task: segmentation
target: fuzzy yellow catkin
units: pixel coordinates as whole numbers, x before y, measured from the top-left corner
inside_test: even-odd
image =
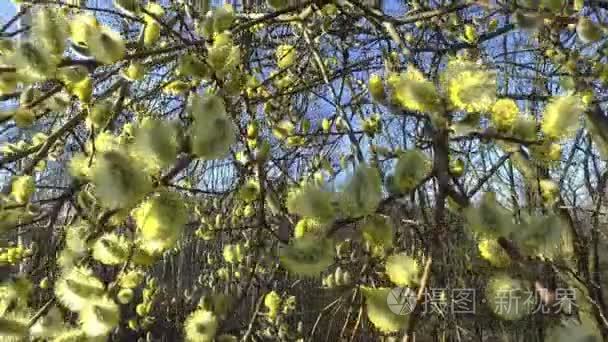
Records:
[[[273,126],[272,131],[273,135],[277,138],[281,140],[285,140],[286,139],[295,133],[295,128],[294,124],[290,121],[286,120],[283,120]]]
[[[281,298],[280,297],[275,291],[270,291],[272,292],[267,293],[264,298],[264,305],[268,310],[268,315],[269,319],[274,320],[277,316],[281,302]]]
[[[93,126],[97,128],[104,127],[108,122],[111,117],[112,113],[112,103],[108,100],[102,100],[95,103],[91,109],[89,110],[87,119]]]
[[[208,67],[203,60],[193,54],[186,54],[179,57],[177,66],[175,72],[177,76],[189,77],[193,77],[204,78],[208,76],[209,72]]]
[[[97,241],[93,244],[92,253],[92,257],[103,264],[108,265],[117,265],[123,263],[128,259],[129,251],[129,241],[123,236],[113,233],[106,233],[96,240]]]
[[[33,177],[28,175],[18,176],[13,178],[11,194],[14,198],[17,203],[24,204],[28,202],[30,198],[33,194],[35,190],[35,183]]]
[[[412,66],[408,66],[407,71],[398,76],[392,75],[389,79],[389,84],[393,89],[393,102],[395,102],[405,109],[415,111],[426,113],[435,113],[440,111],[441,107],[438,94],[434,84],[425,78],[421,71]]]
[[[481,239],[478,244],[478,249],[480,254],[482,258],[488,261],[492,266],[501,268],[506,267],[510,265],[510,257],[498,242],[494,239]]]
[[[86,242],[86,238],[90,231],[89,225],[83,222],[72,224],[66,227],[65,248],[70,250],[78,254],[83,254],[87,252],[88,246]]]
[[[356,170],[351,179],[343,191],[343,200],[340,201],[340,205],[345,214],[355,217],[367,215],[375,212],[379,204],[382,197],[381,179],[377,169],[366,165],[362,165]]]
[[[33,21],[32,34],[39,39],[42,44],[51,54],[61,56],[65,50],[68,33],[68,23],[63,14],[58,10],[46,7],[42,7],[35,12],[35,17]]]
[[[364,219],[362,229],[362,236],[365,242],[366,242],[373,246],[376,246],[388,249],[393,246],[393,226],[389,217],[387,216],[377,214],[375,215],[370,215]]]
[[[493,124],[498,130],[503,131],[507,131],[514,127],[513,126],[516,120],[519,115],[519,109],[516,102],[510,99],[500,99],[492,106],[491,113],[491,120]]]
[[[127,80],[134,81],[141,80],[144,76],[145,72],[143,64],[138,62],[131,62],[127,68],[124,72],[124,76]]]
[[[138,233],[146,247],[153,251],[157,251],[162,252],[174,246],[180,236],[187,219],[187,211],[182,200],[178,194],[166,191],[163,191],[150,198],[133,211],[133,215],[138,229]]]
[[[159,40],[161,31],[161,26],[158,22],[154,21],[149,21],[144,25],[143,30],[143,41],[144,47],[151,47]]]
[[[294,45],[285,44],[277,46],[275,54],[277,60],[277,64],[280,69],[284,69],[288,68],[294,64],[296,60],[296,51]]]
[[[294,229],[294,237],[297,238],[303,237],[307,234],[314,234],[320,236],[324,231],[325,226],[320,223],[316,219],[310,218],[301,218],[297,223]]]
[[[67,84],[68,89],[70,93],[78,98],[80,102],[85,103],[85,104],[90,102],[92,98],[93,90],[93,81],[91,77],[87,76],[80,81],[73,83]]]
[[[19,44],[12,60],[18,72],[22,77],[33,81],[44,80],[53,76],[57,68],[59,60],[56,56],[51,55],[49,51],[38,45],[32,41],[22,41]]]
[[[196,156],[206,159],[215,159],[220,158],[226,155],[236,139],[235,127],[233,123],[227,115],[223,99],[215,95],[207,95],[203,96],[195,95],[192,100],[190,107],[190,112],[194,120],[191,130],[192,139],[192,151]]]
[[[542,197],[545,203],[550,206],[557,202],[560,196],[560,190],[558,185],[554,182],[548,179],[539,179],[539,185]]]
[[[117,299],[119,303],[123,304],[127,304],[130,303],[133,298],[134,294],[133,290],[129,289],[122,289],[118,292],[117,297]]]
[[[289,191],[286,204],[289,213],[307,217],[316,218],[322,223],[331,222],[335,217],[336,213],[333,205],[331,202],[334,194],[319,187],[312,185],[304,185],[306,186]]]
[[[135,204],[148,192],[151,187],[151,181],[134,159],[130,157],[124,152],[114,150],[112,151],[104,152],[97,160],[94,167],[91,172],[91,180],[95,187],[95,192],[103,206],[112,209],[127,207]]]
[[[0,95],[4,95],[10,93],[11,93],[16,89],[17,83],[17,77],[16,73],[12,72],[2,72],[4,73],[0,73]]]
[[[371,323],[380,331],[386,333],[399,331],[404,327],[408,319],[408,312],[395,312],[391,310],[392,308],[387,305],[387,298],[392,295],[390,288],[379,288],[361,287],[361,291],[365,299],[366,305],[366,313]],[[399,305],[403,309],[407,310],[407,305]],[[407,296],[404,300],[408,300]]]
[[[291,272],[298,275],[312,277],[317,277],[324,271],[334,262],[335,250],[333,243],[331,240],[310,235],[305,236],[292,240],[289,245],[282,247],[279,253],[279,258],[282,265]]]
[[[400,287],[416,285],[419,280],[418,278],[420,269],[417,261],[404,253],[399,254],[394,254],[388,257],[385,265],[387,274],[391,282]]]
[[[36,117],[34,112],[27,108],[23,108],[21,107],[17,109],[13,115],[13,120],[14,120],[17,127],[22,128],[26,128],[31,126],[34,122]]]
[[[172,164],[177,157],[179,147],[178,144],[177,130],[176,126],[172,123],[156,119],[145,118],[135,130],[135,138],[133,148],[135,155],[141,159],[148,166],[153,170],[160,169]]]
[[[240,51],[239,47],[234,45],[231,33],[229,32],[222,32],[214,36],[213,44],[208,47],[208,51],[207,62],[216,73],[222,73],[230,71],[238,65],[240,61]]]
[[[400,155],[400,156],[395,167],[394,176],[394,183],[400,192],[408,192],[414,189],[414,187],[426,177],[431,170],[431,162],[422,151],[415,149],[406,151]]]
[[[94,275],[91,269],[84,267],[75,267],[65,271],[57,281],[55,288],[55,293],[61,304],[73,311],[77,312],[83,309],[91,299],[101,296],[105,290],[103,283]]]
[[[442,78],[444,83],[447,88],[447,93],[451,103],[456,109],[473,112],[486,112],[490,110],[495,101],[496,95],[496,79],[494,73],[484,69],[478,64],[461,59],[454,59],[449,62],[447,67],[442,74]]]
[[[370,76],[369,83],[369,91],[372,97],[375,101],[383,101],[385,97],[385,91],[383,81],[381,77],[378,75],[374,74]]]
[[[120,308],[113,300],[104,296],[102,297],[95,298],[88,302],[80,312],[80,319],[83,331],[89,336],[95,337],[100,336],[104,336],[108,334],[118,325],[120,318]]]
[[[213,28],[215,32],[222,32],[226,30],[230,29],[231,26],[234,20],[234,7],[230,4],[226,4],[223,6],[219,7],[214,10],[213,15]]]
[[[248,203],[256,200],[260,192],[260,186],[259,182],[255,179],[249,179],[242,185],[239,191],[239,197],[244,201]]]
[[[71,38],[72,42],[77,45],[87,48],[89,40],[101,30],[101,26],[99,22],[94,15],[90,14],[81,14],[74,17],[69,20],[69,26]]]
[[[122,59],[126,53],[126,45],[120,34],[104,26],[100,31],[95,34],[91,35],[87,41],[88,48],[92,55],[100,62],[106,64],[112,64]]]
[[[581,98],[577,95],[566,95],[562,96],[554,97],[546,107],[544,111],[541,126],[542,132],[550,139],[554,139],[556,140],[572,136],[578,129],[580,122],[580,118],[586,109],[586,107]]]
[[[219,324],[218,320],[215,314],[212,312],[201,308],[190,314],[186,320],[184,327],[185,333],[186,341],[191,342],[211,342],[214,340]]]
[[[516,119],[513,124],[512,133],[515,137],[521,139],[525,141],[532,141],[536,140],[537,136],[537,128],[536,122],[531,116],[525,115],[527,116],[521,116]]]
[[[145,11],[148,12],[144,14],[144,20],[147,24],[147,22],[156,21],[157,19],[161,20],[165,13],[164,9],[160,4],[152,2],[149,2],[145,7]]]

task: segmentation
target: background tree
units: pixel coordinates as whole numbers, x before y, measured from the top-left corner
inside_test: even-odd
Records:
[[[608,121],[605,111],[608,66],[605,27],[608,3],[599,0],[479,1],[274,1],[216,6],[206,2],[117,0],[106,2],[19,1],[19,11],[0,28],[0,129],[2,133],[0,221],[0,338],[8,340],[263,340],[320,340],[487,341],[599,341],[608,339],[604,285],[606,233],[604,218]],[[408,310],[396,313],[390,303],[394,288],[406,289]]]

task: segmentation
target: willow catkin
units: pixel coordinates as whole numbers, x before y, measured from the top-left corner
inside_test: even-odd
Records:
[[[457,59],[449,62],[447,67],[443,74],[449,100],[456,109],[473,112],[486,112],[490,110],[495,101],[496,95],[496,79],[494,73],[483,69],[483,67],[475,63]]]
[[[43,7],[36,11],[32,29],[33,36],[40,40],[45,49],[49,51],[52,55],[61,56],[65,49],[67,40],[69,33],[69,25],[63,13],[55,9]]]
[[[206,310],[201,308],[191,313],[185,321],[184,328],[186,341],[193,342],[210,342],[214,341],[219,325],[218,319],[212,311]]]
[[[236,140],[236,130],[233,123],[227,115],[223,100],[219,97],[215,95],[207,95],[203,96],[195,95],[192,99],[190,107],[190,113],[194,119],[194,123],[191,127],[191,135],[192,151],[196,156],[206,159],[217,159],[225,156]]]
[[[391,282],[396,285],[402,287],[416,285],[419,281],[420,266],[416,260],[404,253],[390,255],[385,262],[386,273]]]
[[[408,312],[398,313],[393,312],[387,304],[387,299],[390,295],[391,288],[382,288],[360,287],[361,291],[365,299],[366,309],[367,316],[376,329],[384,333],[396,332],[402,329],[408,320]],[[407,307],[407,304],[403,304],[402,307]],[[407,296],[404,300],[408,300]]]
[[[578,129],[580,122],[580,118],[586,109],[586,107],[580,97],[576,95],[566,95],[562,96],[554,97],[545,108],[541,124],[541,129],[545,136],[551,139],[556,139],[556,140],[572,136]]]
[[[289,271],[301,276],[312,277],[318,277],[324,271],[334,262],[335,250],[333,243],[330,239],[317,237],[309,235],[306,235],[300,238],[294,239],[286,246],[281,246],[279,253],[279,258],[282,265]]]
[[[409,65],[407,71],[398,76],[392,75],[389,79],[389,83],[393,90],[392,101],[398,104],[403,108],[409,110],[426,113],[434,113],[439,112],[441,108],[436,88],[434,84],[425,78],[421,71]]]
[[[95,298],[88,302],[80,312],[80,320],[83,330],[87,336],[95,337],[108,335],[119,323],[120,317],[120,308],[113,300],[105,296]]]
[[[91,180],[95,187],[95,192],[100,200],[101,204],[110,209],[115,209],[129,207],[136,204],[150,189],[152,184],[150,179],[136,161],[125,153],[121,151],[114,150],[102,153],[97,160],[91,172]]]

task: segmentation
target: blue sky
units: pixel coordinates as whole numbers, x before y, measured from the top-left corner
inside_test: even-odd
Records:
[[[0,0],[0,19],[2,23],[2,24],[6,22],[8,20],[15,14],[16,10],[15,6],[13,2],[9,0]]]

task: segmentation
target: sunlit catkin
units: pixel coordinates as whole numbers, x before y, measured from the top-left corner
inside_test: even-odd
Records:
[[[115,209],[129,207],[137,203],[147,192],[151,187],[151,180],[137,164],[133,158],[129,157],[126,153],[119,151],[108,151],[99,156],[91,173],[91,180],[95,187],[95,193],[105,207]]]
[[[402,287],[416,285],[419,281],[419,276],[420,268],[417,261],[411,257],[403,253],[398,254],[393,254],[387,258],[385,266],[387,275],[391,282],[396,285]]]
[[[151,47],[159,40],[161,31],[161,26],[158,22],[154,21],[149,21],[144,25],[143,30],[143,43],[145,47]]]
[[[334,244],[331,240],[324,238],[320,238],[310,235],[306,235],[300,238],[293,239],[288,245],[282,246],[279,252],[279,258],[283,266],[288,270],[298,275],[310,277],[318,277],[324,271],[334,262],[335,250]]]
[[[354,217],[367,215],[375,212],[379,204],[382,197],[382,185],[378,169],[364,165],[360,165],[354,173],[350,181],[344,189],[342,196],[343,200],[340,201],[340,205],[345,214]]]
[[[100,336],[104,336],[108,334],[118,325],[120,318],[120,308],[113,300],[105,296],[89,300],[80,312],[80,321],[84,332],[89,336],[95,337]]]
[[[484,69],[481,65],[460,59],[456,59],[449,62],[447,67],[442,75],[449,99],[455,108],[461,110],[475,112],[486,112],[490,110],[495,101],[496,95],[496,79],[493,73]]]
[[[478,249],[480,254],[482,258],[488,261],[491,265],[495,267],[500,268],[506,267],[510,265],[510,258],[509,256],[496,239],[481,239],[478,244]]]
[[[154,195],[143,203],[133,211],[133,216],[137,225],[138,233],[146,247],[153,251],[162,252],[174,246],[180,236],[188,217],[186,208],[183,201],[178,194],[172,192],[164,191]]]
[[[435,113],[441,111],[441,106],[435,85],[431,82],[427,80],[421,71],[412,66],[408,66],[407,71],[398,76],[389,77],[389,83],[393,89],[393,101],[400,105],[404,109],[426,113]]]
[[[129,253],[129,241],[124,236],[113,233],[106,233],[96,240],[96,241],[93,245],[92,255],[94,259],[106,265],[117,265],[127,261]]]
[[[56,283],[55,293],[60,302],[67,308],[74,312],[78,312],[86,306],[90,300],[100,297],[104,292],[104,285],[93,273],[91,269],[84,267],[74,267],[62,274]]]
[[[498,130],[503,131],[508,131],[513,128],[513,126],[519,114],[519,109],[516,102],[510,99],[500,99],[492,106],[491,113],[491,120],[493,124]]]
[[[217,159],[225,156],[236,139],[236,136],[234,124],[228,116],[222,98],[214,95],[207,95],[203,96],[195,95],[192,100],[190,107],[190,112],[194,120],[191,131],[192,152],[199,157],[205,159]]]
[[[51,78],[55,73],[59,60],[58,58],[50,54],[49,51],[32,41],[22,41],[18,46],[12,61],[15,65],[19,74],[28,79],[35,81]]]
[[[102,100],[95,103],[91,109],[89,110],[87,119],[94,127],[99,128],[104,127],[108,122],[112,115],[112,103],[108,100]]]
[[[157,119],[145,118],[135,130],[135,141],[133,146],[133,150],[136,156],[141,156],[141,160],[153,170],[157,170],[165,167],[173,163],[177,156],[179,146],[178,145],[177,129],[174,123],[162,121]]]
[[[187,318],[184,326],[186,341],[193,342],[210,342],[214,340],[219,324],[216,315],[212,312],[201,308],[195,311]]]
[[[541,129],[545,136],[551,139],[557,139],[566,138],[571,136],[578,130],[581,115],[585,112],[586,107],[579,96],[575,95],[566,95],[564,96],[554,97],[546,107],[542,117]]]
[[[87,42],[88,47],[92,55],[100,62],[106,64],[112,64],[122,59],[126,53],[126,46],[124,41],[120,34],[107,27],[103,27],[100,32],[97,33],[90,36]]]
[[[382,78],[378,75],[374,74],[370,76],[369,83],[369,91],[372,98],[376,101],[383,101],[385,98],[385,93],[384,84]]]
[[[431,170],[431,162],[422,151],[415,149],[406,151],[400,155],[395,168],[393,181],[397,188],[402,192],[408,192],[414,189],[428,174]]]
[[[47,49],[52,55],[61,56],[65,50],[67,38],[69,33],[68,30],[69,26],[64,16],[60,11],[50,8],[44,8],[44,7],[37,10],[33,22],[32,32],[34,36],[38,38],[46,50]]]
[[[12,185],[11,194],[17,203],[24,204],[28,202],[30,198],[33,194],[35,190],[35,183],[33,177],[28,175],[18,176],[13,178]]]
[[[394,312],[387,304],[387,298],[393,295],[390,288],[381,288],[361,287],[361,291],[365,299],[367,316],[375,328],[385,333],[396,332],[402,329],[408,320],[408,312]],[[407,308],[407,304],[401,304],[400,307]],[[403,299],[398,299],[402,301],[409,299],[406,297]]]
[[[99,30],[101,29],[101,25],[94,15],[90,14],[81,14],[72,18],[69,22],[70,33],[72,42],[77,45],[85,49],[89,48],[88,47],[89,41],[94,35],[98,34]]]
[[[294,64],[296,60],[296,51],[293,45],[286,44],[282,44],[276,48],[275,55],[277,60],[277,64],[280,69],[284,69],[288,68]]]
[[[305,185],[300,188],[296,188],[289,191],[286,204],[289,213],[307,217],[316,218],[322,223],[330,222],[335,218],[336,212],[332,202],[334,195],[333,193],[314,185]]]

